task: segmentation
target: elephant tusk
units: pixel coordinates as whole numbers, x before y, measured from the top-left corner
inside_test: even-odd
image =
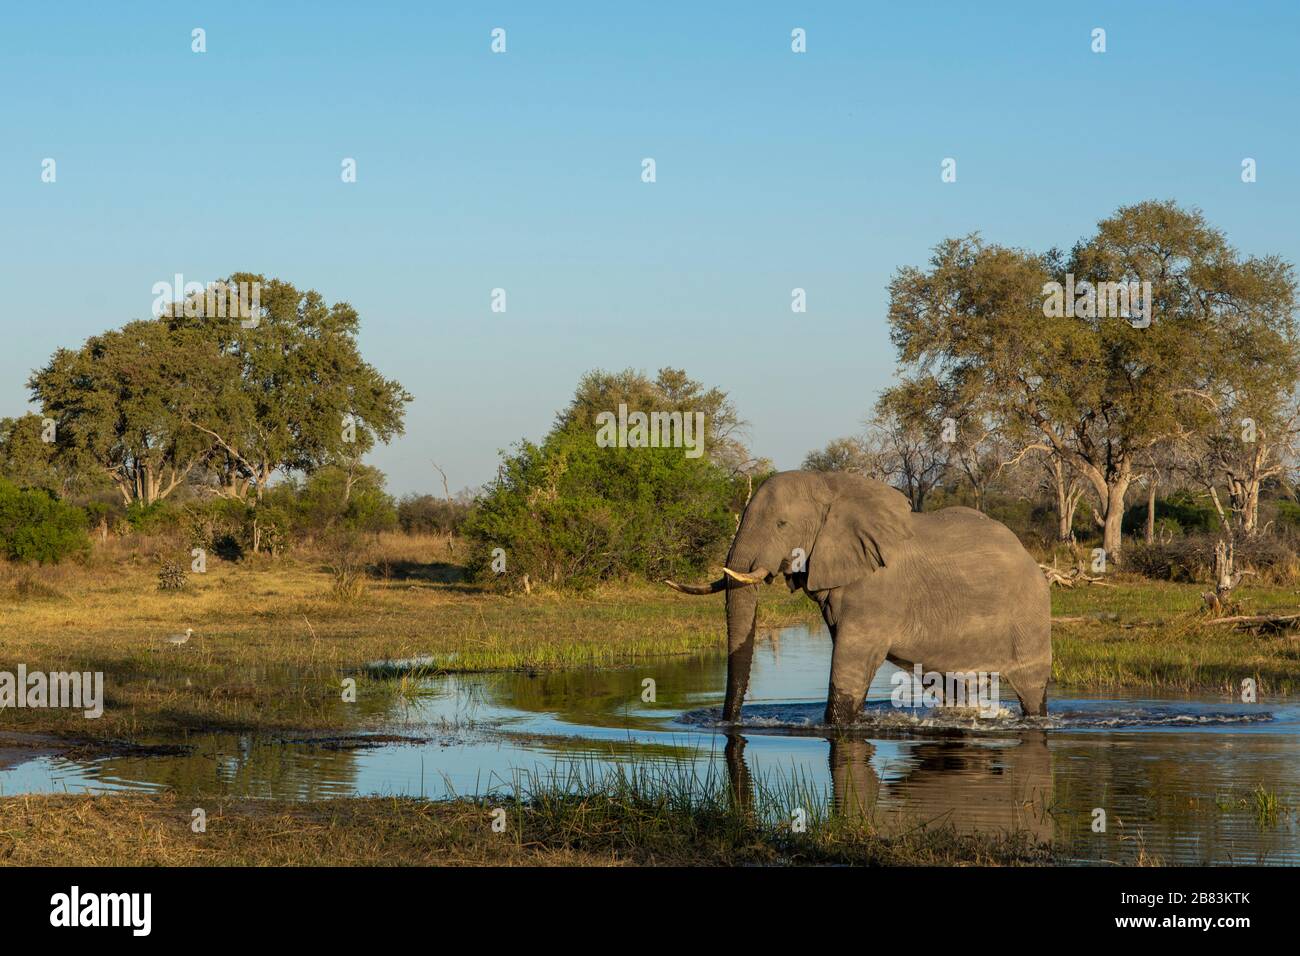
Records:
[[[765,583],[770,573],[764,568],[759,568],[749,573],[745,573],[734,571],[724,566],[723,570],[725,574],[738,582],[745,584],[758,584]]]
[[[674,589],[683,593],[699,595],[716,593],[724,589],[726,584],[726,578],[722,577],[708,584],[698,585],[685,585],[667,579],[663,582]]]

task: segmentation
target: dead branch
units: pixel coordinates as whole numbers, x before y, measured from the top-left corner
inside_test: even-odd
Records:
[[[1229,626],[1239,629],[1281,630],[1300,624],[1300,613],[1283,614],[1236,615],[1217,618],[1206,621],[1209,626]]]
[[[1114,587],[1114,583],[1106,582],[1099,576],[1087,575],[1080,567],[1071,568],[1068,573],[1063,573],[1057,568],[1039,563],[1039,566],[1049,584],[1056,584],[1066,588],[1072,588],[1078,583],[1108,587]]]

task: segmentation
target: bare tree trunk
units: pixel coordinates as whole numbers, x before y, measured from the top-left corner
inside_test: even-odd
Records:
[[[444,498],[451,506],[453,502],[449,489],[449,484],[445,473],[441,467],[434,461],[432,466],[437,470],[441,477],[444,490]],[[447,548],[449,559],[454,558],[455,550],[455,531],[454,527],[449,527],[448,532],[448,537]],[[527,576],[525,576],[525,585],[526,593],[530,593],[528,591]],[[448,509],[449,521],[453,512],[450,508]]]
[[[1232,541],[1221,539],[1216,544],[1214,552],[1214,564],[1213,569],[1214,591],[1205,592],[1202,596],[1211,612],[1217,615],[1223,614],[1229,607],[1230,595],[1245,572],[1234,571],[1234,547]]]
[[[261,500],[263,491],[262,486],[260,482],[256,490],[256,500],[254,504],[252,530],[252,550],[254,554],[258,553],[260,547],[261,535],[261,529],[257,510]]]
[[[1148,480],[1148,493],[1145,538],[1146,545],[1153,544],[1155,539],[1155,520],[1157,484],[1153,475]]]
[[[1068,542],[1073,539],[1072,526],[1072,515],[1067,513],[1066,493],[1061,464],[1057,461],[1055,468],[1056,509],[1058,521],[1058,542]]]
[[[1072,495],[1067,482],[1064,464],[1058,456],[1053,455],[1051,461],[1055,490],[1058,525],[1057,537],[1059,542],[1070,543],[1074,542],[1073,521],[1078,499],[1077,493]]]
[[[1102,525],[1103,537],[1102,546],[1106,554],[1107,560],[1117,565],[1122,563],[1121,553],[1122,547],[1122,522],[1124,510],[1124,502],[1130,479],[1126,477],[1113,481],[1106,489],[1105,512]]]
[[[1246,482],[1242,514],[1242,527],[1247,536],[1251,536],[1255,534],[1258,528],[1258,511],[1260,486],[1261,482],[1257,479],[1252,478]]]

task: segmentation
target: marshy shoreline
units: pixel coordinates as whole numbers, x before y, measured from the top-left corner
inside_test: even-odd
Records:
[[[347,750],[404,740],[428,741],[428,728],[392,725],[393,705],[415,690],[419,677],[366,669],[367,662],[431,657],[426,673],[525,672],[622,667],[645,661],[721,654],[724,632],[721,601],[700,601],[645,584],[610,586],[583,593],[503,594],[468,584],[453,571],[446,539],[392,534],[381,541],[383,559],[370,569],[362,593],[344,601],[331,594],[329,570],[310,556],[213,564],[179,593],[156,591],[153,565],[132,550],[34,572],[9,567],[0,581],[0,615],[6,636],[0,664],[24,663],[29,669],[101,671],[105,674],[105,715],[96,721],[62,709],[9,709],[0,714],[0,768],[39,756],[175,755],[194,736],[218,731]],[[233,865],[355,864],[538,865],[700,864],[1039,865],[1065,862],[1025,832],[962,833],[941,824],[885,837],[868,823],[830,815],[796,836],[786,825],[728,804],[727,787],[689,797],[673,788],[590,781],[583,788],[537,789],[491,804],[491,795],[433,801],[410,797],[351,797],[294,801],[141,794],[0,796],[0,860],[8,864]],[[1234,698],[1244,678],[1256,681],[1261,698],[1293,694],[1300,686],[1300,643],[1288,634],[1255,634],[1205,626],[1197,587],[1115,575],[1112,587],[1053,591],[1054,616],[1055,681],[1073,687],[1201,692]],[[801,595],[768,587],[760,609],[760,626],[818,625],[817,609]],[[1295,606],[1298,596],[1286,587],[1242,587],[1239,599],[1260,612]],[[191,803],[206,804],[207,833],[191,831]],[[187,646],[167,646],[166,634],[194,627]],[[493,830],[492,810],[506,808],[506,829]]]

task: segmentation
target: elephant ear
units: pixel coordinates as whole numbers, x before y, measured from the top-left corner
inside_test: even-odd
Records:
[[[901,543],[914,535],[910,526],[910,505],[903,495],[882,483],[865,481],[831,502],[807,562],[807,587],[812,592],[843,586],[878,568],[888,566],[897,556]]]

